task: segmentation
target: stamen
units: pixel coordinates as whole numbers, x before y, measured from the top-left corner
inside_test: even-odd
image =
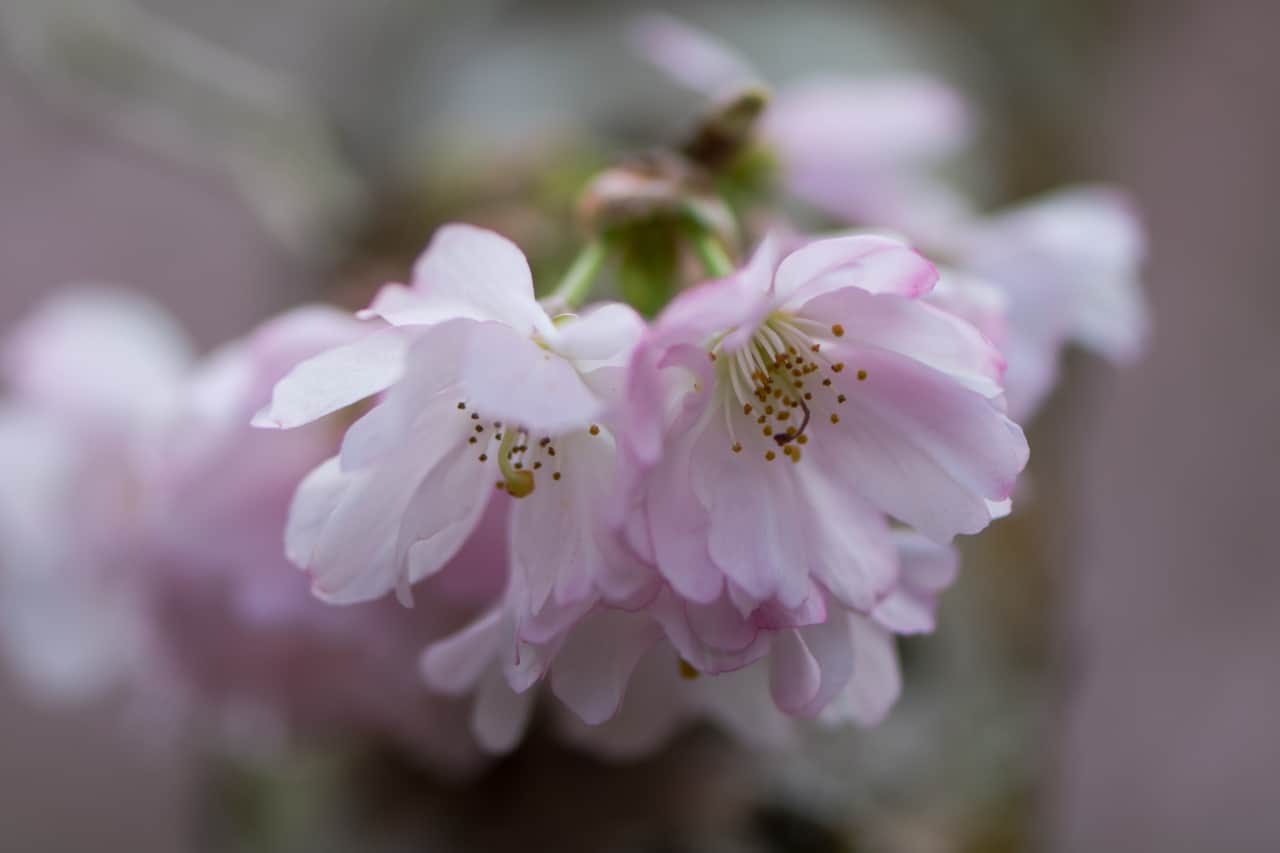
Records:
[[[517,432],[513,429],[508,429],[499,450],[498,460],[507,493],[513,497],[520,498],[526,497],[534,491],[535,484],[533,472],[524,470],[520,464],[513,465],[510,458],[517,439]]]

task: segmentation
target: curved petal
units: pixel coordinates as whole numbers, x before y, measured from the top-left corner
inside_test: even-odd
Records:
[[[351,476],[343,473],[339,460],[336,456],[324,462],[304,477],[298,486],[291,504],[284,533],[285,556],[294,564],[305,569],[313,563],[317,546],[327,524],[353,481]]]
[[[270,404],[254,417],[252,423],[254,427],[285,429],[301,426],[385,390],[403,375],[405,355],[413,337],[401,330],[390,328],[372,333],[350,344],[327,351],[300,363],[275,386]]]
[[[719,598],[724,587],[724,575],[711,559],[707,546],[709,515],[694,493],[689,480],[689,470],[698,433],[690,432],[674,443],[662,465],[649,475],[646,511],[657,568],[681,597],[700,603],[710,603]]]
[[[439,460],[421,480],[403,510],[394,545],[395,559],[410,584],[417,583],[441,570],[462,547],[479,524],[494,492],[493,466],[480,464],[467,450],[467,445],[458,443],[453,451]]]
[[[311,560],[306,566],[313,579],[313,592],[322,599],[335,603],[349,603],[376,598],[398,587],[403,579],[411,577],[400,546],[403,524],[415,495],[431,485],[441,460],[456,460],[466,456],[465,444],[457,445],[429,433],[405,443],[378,465],[346,473],[349,483],[316,541]],[[451,515],[448,519],[431,519],[445,529],[457,519]],[[474,509],[467,505],[465,513]]]
[[[855,614],[849,614],[849,625],[854,653],[854,668],[852,676],[844,689],[819,717],[829,722],[851,721],[868,726],[879,723],[896,702],[901,690],[901,673],[892,635],[869,619]]]
[[[773,635],[770,656],[770,688],[774,703],[786,713],[795,714],[806,708],[816,697],[822,685],[822,673],[818,663],[804,642],[799,631],[790,628]]]
[[[652,646],[635,667],[630,677],[631,684],[617,713],[601,725],[588,725],[575,713],[557,714],[560,732],[570,741],[604,757],[619,759],[641,757],[654,753],[695,711],[690,681],[682,677],[679,659],[668,644],[660,642]]]
[[[946,542],[958,533],[974,533],[986,526],[993,516],[987,501],[1008,498],[1016,477],[1027,461],[1028,449],[1023,432],[988,400],[927,366],[896,353],[847,345],[833,348],[832,358],[841,358],[847,366],[834,388],[847,394],[849,404],[839,407],[838,423],[827,423],[817,417],[809,453],[821,442],[830,445],[818,452],[843,482],[884,511],[937,541]],[[853,373],[866,379],[843,378]]]
[[[808,573],[845,607],[865,612],[869,611],[898,583],[899,563],[887,519],[857,492],[857,485],[840,480],[838,462],[827,459],[822,442],[814,442],[807,447],[805,459],[798,467],[800,499],[807,509],[804,527]]]
[[[482,680],[477,691],[472,719],[472,730],[482,748],[492,754],[504,754],[514,748],[520,741],[527,727],[534,703],[535,691],[515,692],[508,685],[496,668],[488,672]]]
[[[608,548],[601,516],[612,487],[615,453],[611,435],[604,430],[593,436],[588,432],[576,433],[557,442],[559,454],[536,476],[534,493],[515,502],[511,518],[511,561],[529,598],[516,621],[523,626],[549,608],[553,611],[568,608],[567,618],[611,588],[627,594],[646,583],[647,577],[629,581],[621,576],[626,570],[642,568],[625,559],[618,549]],[[535,642],[545,641],[546,637],[526,632],[522,627],[522,638]],[[548,613],[552,625],[561,620]],[[551,469],[562,476],[553,480]]]
[[[419,297],[413,300],[405,289],[393,287],[381,293],[371,309],[395,325],[429,324],[459,318],[502,323],[527,336],[536,332],[551,337],[554,333],[550,320],[535,299],[532,276],[525,256],[514,243],[492,231],[463,224],[451,224],[440,227],[414,266],[412,291]]]
[[[416,333],[404,359],[404,374],[387,392],[377,404],[354,423],[344,436],[341,452],[343,468],[352,469],[371,464],[410,439],[411,434],[452,433],[461,427],[471,428],[469,412],[456,408],[464,398],[458,386],[461,361],[466,340],[477,324],[468,320],[457,320],[443,323]]]
[[[969,272],[940,266],[940,278],[932,291],[924,298],[926,302],[966,321],[975,327],[992,343],[1002,350],[1007,342],[1009,333],[1008,313],[1009,307],[1007,294],[995,285]]]
[[[713,417],[710,426],[701,433],[687,474],[708,514],[707,549],[714,564],[759,604],[776,597],[784,607],[794,607],[803,602],[809,592],[804,539],[805,515],[809,510],[798,496],[790,462],[780,455],[773,462],[753,453],[732,451],[733,442],[721,418]]]
[[[706,282],[684,291],[671,301],[653,323],[653,333],[661,349],[683,344],[705,345],[714,334],[740,329],[747,338],[774,305],[773,282],[783,241],[771,232],[760,244],[745,265],[727,277]],[[744,344],[745,340],[730,341],[726,338],[726,347],[733,349]]]
[[[577,363],[580,370],[588,370],[607,365],[621,365],[626,363],[632,351],[646,329],[645,321],[635,310],[622,303],[607,303],[594,308],[567,322],[556,326],[555,351]]]
[[[801,305],[819,295],[841,288],[855,288],[874,294],[892,294],[914,298],[930,292],[938,278],[937,269],[926,259],[904,243],[888,237],[862,234],[834,237],[816,240],[787,255],[778,266],[774,284],[776,301],[787,311],[797,311]]]
[[[877,623],[898,634],[927,633],[934,629],[938,594],[953,582],[958,571],[959,555],[953,546],[939,545],[913,533],[900,532],[895,536],[902,561],[902,579],[896,589],[875,608],[871,616]]]
[[[479,323],[469,332],[461,369],[461,382],[469,406],[496,420],[518,424],[530,430],[554,434],[587,427],[602,414],[603,404],[588,389],[572,363],[507,327],[494,323]]]
[[[497,607],[478,618],[456,633],[431,644],[422,654],[419,661],[420,672],[427,684],[434,690],[451,695],[461,695],[474,687],[489,669],[495,668],[505,615],[502,607]]]
[[[826,329],[838,328],[844,340],[899,353],[945,373],[987,398],[1002,395],[1005,359],[999,351],[978,329],[963,319],[926,303],[887,294],[872,294],[855,287],[846,287],[811,298],[797,309],[800,315],[822,325]]]
[[[661,636],[660,628],[647,613],[634,614],[613,610],[597,610],[576,625],[557,655],[551,673],[551,687],[556,696],[588,725],[599,725],[617,715],[633,671],[643,656]]]
[[[795,715],[810,718],[817,717],[847,686],[854,672],[855,657],[853,636],[848,613],[832,612],[829,618],[822,623],[800,629],[799,633],[819,666],[821,674],[821,684],[811,700],[803,708],[796,710]]]

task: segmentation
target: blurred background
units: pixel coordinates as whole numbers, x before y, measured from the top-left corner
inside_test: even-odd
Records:
[[[1269,36],[1280,24],[1280,7],[1266,2],[936,0],[756,3],[736,1],[664,7],[712,30],[751,56],[772,80],[818,70],[927,70],[943,75],[980,105],[983,134],[963,172],[974,194],[992,206],[1068,182],[1106,180],[1133,191],[1150,231],[1147,282],[1157,332],[1145,361],[1120,373],[1082,355],[1069,358],[1066,380],[1034,424],[1030,509],[994,526],[968,553],[962,581],[944,605],[941,634],[908,647],[908,695],[888,723],[849,746],[818,745],[806,755],[747,757],[716,741],[686,740],[641,767],[610,768],[536,742],[492,772],[471,795],[535,839],[555,838],[553,813],[581,825],[573,842],[545,849],[685,850],[681,840],[749,824],[758,849],[828,850],[825,827],[852,823],[865,850],[1266,851],[1280,849],[1280,575],[1268,528],[1280,504],[1280,290],[1275,287],[1280,107]],[[9,328],[53,287],[81,280],[129,283],[171,308],[205,347],[242,333],[268,314],[310,297],[357,305],[372,284],[401,275],[436,224],[447,216],[495,224],[550,261],[562,258],[575,188],[600,162],[681,132],[692,103],[621,47],[624,14],[652,6],[630,3],[384,0],[4,0],[0,23],[0,329]],[[208,768],[181,747],[148,747],[111,703],[75,710],[34,704],[6,679],[0,689],[0,848],[11,850],[199,851]],[[426,814],[486,814],[457,792],[434,792]],[[470,849],[490,849],[497,836],[476,835]]]

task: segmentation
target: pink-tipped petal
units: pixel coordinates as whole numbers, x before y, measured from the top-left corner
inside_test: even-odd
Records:
[[[900,241],[877,235],[851,235],[816,240],[787,255],[778,266],[775,280],[774,297],[779,304],[791,310],[798,310],[806,302],[824,293],[843,288],[855,288],[874,294],[890,294],[915,298],[930,292],[938,278],[937,269],[922,256]]]

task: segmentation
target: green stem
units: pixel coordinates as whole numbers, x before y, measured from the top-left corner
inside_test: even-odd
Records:
[[[723,243],[711,232],[701,228],[692,229],[690,236],[691,246],[707,274],[713,278],[722,278],[730,275],[736,270],[736,266],[724,247]]]
[[[608,255],[608,250],[604,239],[596,237],[583,247],[572,263],[557,287],[547,298],[547,302],[569,309],[576,307],[584,300],[590,291]]]

